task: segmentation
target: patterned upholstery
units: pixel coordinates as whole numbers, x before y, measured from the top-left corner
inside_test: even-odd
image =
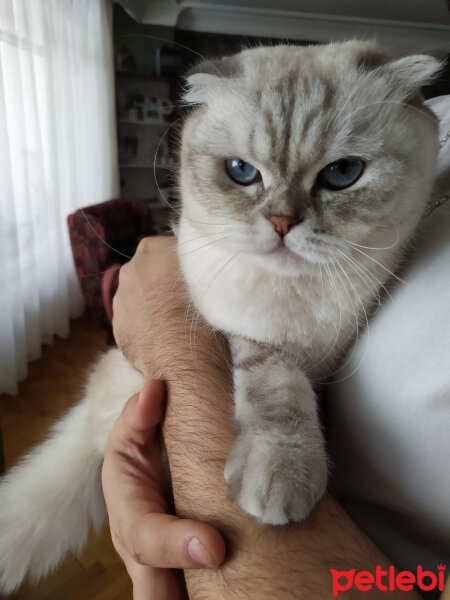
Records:
[[[102,275],[113,263],[125,264],[134,253],[141,238],[155,233],[150,210],[143,202],[115,199],[81,209],[68,216],[69,235],[77,273],[90,316],[97,323],[103,326],[109,326],[102,298]]]

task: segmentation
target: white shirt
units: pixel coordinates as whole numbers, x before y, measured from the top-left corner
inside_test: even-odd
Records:
[[[356,371],[345,380],[332,386],[326,408],[330,435],[332,490],[358,524],[398,567],[414,571],[418,564],[436,572],[436,564],[442,562],[450,568],[450,200],[426,218],[415,249],[401,275],[406,284],[398,283],[392,296],[370,321],[370,326],[358,342],[347,372]],[[450,95],[431,100],[429,106],[441,117],[441,140],[450,128]],[[442,148],[439,159],[439,185],[450,191],[450,139]]]

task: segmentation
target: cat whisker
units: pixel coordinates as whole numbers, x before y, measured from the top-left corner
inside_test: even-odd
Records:
[[[380,288],[385,292],[388,297],[392,300],[392,296],[387,288],[371,271],[359,262],[356,258],[345,255],[347,259],[359,269],[361,269],[367,276],[373,280],[375,280],[378,286],[374,284],[377,291],[377,296],[380,300],[380,303],[382,306],[380,292]]]
[[[318,267],[320,275],[321,289],[321,294],[320,294],[322,302],[321,305],[321,311],[324,307],[325,298],[324,289],[323,276],[322,267],[320,262],[316,263],[315,263]],[[313,330],[312,330],[310,338],[313,339],[320,326],[320,321],[321,320],[317,319],[317,322]],[[308,365],[309,364],[307,360],[306,365]],[[304,368],[307,369],[307,367]],[[307,297],[306,295],[305,298]]]
[[[198,52],[190,48],[172,40],[156,36],[145,34],[124,34],[117,37],[116,40],[131,38],[140,38],[161,41],[168,44],[172,45],[177,46],[190,52],[201,58],[206,62],[208,62],[208,60],[205,56]],[[215,64],[212,64],[212,66],[221,77],[226,77]]]
[[[200,314],[198,310],[195,310],[195,317],[194,316],[191,322],[190,339],[190,351],[195,358],[195,350],[196,332]],[[227,266],[231,264],[234,259],[241,253],[239,251],[230,257],[226,256],[226,260],[224,264],[221,264],[218,271],[215,273],[205,289],[204,288],[203,294],[205,294],[210,288],[213,283],[217,278],[224,270]],[[192,344],[192,332],[193,328],[194,318],[195,318],[195,322],[193,340]]]
[[[346,362],[350,360],[353,355],[355,351],[356,343],[360,336],[360,330],[359,319],[356,307],[354,302],[350,294],[348,287],[345,283],[342,277],[343,268],[338,259],[337,262],[332,262],[331,265],[333,268],[344,292],[345,292],[352,310],[352,314],[354,319],[355,325],[355,341],[351,351],[347,353],[346,360],[339,366],[337,370],[342,367],[345,366]]]
[[[227,256],[226,259],[227,259],[223,265],[219,268],[218,272],[214,275],[209,283],[206,288],[205,288],[203,293],[206,293],[211,287],[213,283],[229,264],[231,264],[234,259],[240,254],[240,251],[234,254],[230,257]]]
[[[340,329],[342,320],[342,315],[340,311],[340,321],[339,326],[335,328],[336,336],[332,344],[332,348],[328,350],[326,349],[324,350],[325,356],[320,355],[319,360],[312,365],[310,361],[306,361],[305,370],[309,371],[315,368],[325,360],[329,355],[337,343],[339,336]],[[324,275],[322,267],[327,269],[328,273],[331,278],[331,272],[330,272],[326,263],[317,262],[319,269],[321,281],[321,294],[320,294],[322,301],[321,306],[321,310],[323,310],[325,303],[326,296],[325,291],[324,279]],[[320,319],[317,319],[316,325],[312,331],[310,337],[312,339],[314,339],[316,332],[320,329],[321,325]],[[310,285],[312,280],[312,275],[310,279]],[[339,306],[340,308],[340,302],[338,299]],[[304,297],[307,298],[307,293]],[[334,285],[334,279],[333,282]]]
[[[87,216],[82,208],[78,209],[80,210],[84,217],[88,225],[97,238],[105,245],[116,253],[128,259],[131,259],[132,257],[118,250],[112,246],[101,237],[95,229],[89,220]]]
[[[363,255],[376,264],[386,271],[389,275],[393,277],[400,282],[408,286],[407,282],[402,279],[396,275],[386,267],[369,255],[358,248],[353,246],[352,245],[354,251],[358,252]]]
[[[189,295],[189,301],[185,312],[184,325],[184,330],[186,336],[187,334],[187,322],[189,314],[190,309],[192,304],[192,297],[193,296]]]
[[[224,240],[229,239],[230,236],[224,236],[224,237],[214,240],[192,250],[190,250],[179,255],[181,257],[186,256],[186,255],[197,251],[214,244]]]
[[[365,318],[367,328],[369,326],[369,322],[367,312],[363,301],[362,300],[360,295],[351,281],[347,273],[344,268],[340,265],[343,273],[349,283],[351,287],[355,293],[358,300],[360,304]]]
[[[366,343],[363,355],[361,359],[352,371],[344,377],[340,379],[331,381],[329,379],[322,383],[330,384],[334,384],[342,382],[348,379],[358,370],[365,360],[367,355],[370,341],[370,331],[368,315],[363,302],[359,294],[342,266],[338,261],[338,266],[346,278],[354,292],[361,306],[365,319],[367,336],[366,339]],[[352,351],[343,364],[333,371],[330,375],[334,375],[340,371],[349,363],[350,359],[354,354],[359,336],[359,325],[358,328],[358,332]],[[358,323],[359,320],[357,311],[355,311],[355,317]]]
[[[343,239],[343,241],[353,246],[364,249],[373,250],[381,250],[379,251],[391,249],[398,245],[400,238],[400,234],[398,229],[394,222],[392,221],[393,224],[395,228],[396,234],[396,240],[391,244],[387,246],[383,247],[370,247],[358,244],[349,240],[345,239]]]
[[[342,310],[341,303],[339,297],[339,293],[332,274],[328,264],[324,262],[324,267],[328,274],[330,282],[332,286],[338,302],[339,312],[339,322],[335,330],[336,334],[332,343],[330,347],[324,351],[323,355],[319,356],[319,360],[315,362],[312,366],[308,366],[308,370],[313,370],[321,364],[328,358],[335,348],[337,346],[342,326]]]
[[[157,177],[156,173],[157,159],[158,152],[160,148],[163,141],[168,133],[171,129],[173,127],[181,120],[178,118],[168,126],[164,133],[160,139],[156,149],[153,161],[153,173],[155,182],[159,193],[161,197],[167,205],[170,208],[176,213],[180,215],[181,211],[178,210],[173,207],[168,200],[164,195],[161,190]]]
[[[196,334],[198,322],[200,315],[199,311],[195,308],[194,315],[191,321],[190,336],[190,351],[193,357],[196,358],[195,350]],[[192,341],[192,333],[194,329],[193,344]],[[194,324],[195,321],[195,326]]]
[[[117,37],[117,40],[135,38],[154,40],[160,41],[171,45],[179,47],[190,52],[205,61],[207,61],[206,57],[200,53],[180,43],[157,36],[154,36],[146,34],[125,34]],[[155,154],[153,162],[152,160],[154,178],[159,194],[168,207],[173,210],[176,214],[181,215],[181,212],[172,205],[164,195],[161,190],[156,174],[157,160],[157,155],[162,142],[168,132],[180,119],[177,119],[170,124],[159,141]],[[212,62],[212,66],[220,76],[223,76],[219,68]],[[186,106],[186,102],[180,102],[182,103],[172,105],[176,108]]]
[[[148,158],[150,157],[146,157],[142,155],[136,155],[136,159],[140,160],[141,161],[147,165],[161,169],[163,169],[169,171],[176,171],[179,169],[176,167],[170,167],[159,164],[157,164],[153,161]]]
[[[87,273],[80,276],[80,278],[85,278],[85,277],[102,275],[108,271],[109,269],[106,270],[101,272],[91,273]],[[116,267],[115,266],[114,270],[119,271],[122,265],[120,265]]]
[[[224,231],[220,231],[222,232],[217,232],[206,234],[189,239],[182,242],[177,243],[178,248],[187,244],[195,241],[199,239],[202,239],[216,235],[223,235]]]
[[[337,262],[331,263],[341,284],[342,288],[345,292],[349,301],[350,306],[351,306],[355,324],[355,336],[354,343],[351,349],[347,354],[344,362],[339,365],[335,370],[330,373],[330,375],[337,373],[345,367],[347,363],[351,360],[356,350],[356,345],[360,337],[360,318],[355,304],[349,290],[349,286],[345,284],[342,274],[343,274],[347,277],[345,270],[338,260]],[[354,293],[355,289],[352,285]]]
[[[227,226],[227,223],[216,223],[201,221],[196,220],[186,215],[184,218],[192,223],[195,223],[210,226],[224,227]],[[240,222],[238,221],[237,221],[238,223]]]
[[[349,257],[339,250],[337,250],[342,257],[349,266],[355,272],[360,276],[362,281],[367,283],[368,287],[373,291],[376,298],[379,306],[381,306],[381,299],[377,287],[373,281],[370,277],[371,273],[361,265],[358,264]]]

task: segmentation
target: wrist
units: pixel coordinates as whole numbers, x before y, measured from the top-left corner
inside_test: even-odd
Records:
[[[207,378],[210,373],[211,385],[216,385],[212,378],[220,373],[229,380],[229,353],[226,339],[206,325],[201,318],[193,316],[187,320],[184,309],[173,309],[166,313],[165,318],[160,320],[161,325],[154,326],[148,341],[149,347],[141,349],[138,368],[143,372],[147,379],[154,378],[165,380],[169,386],[174,386],[181,391],[192,385],[197,386],[200,382],[199,376]],[[208,387],[208,382],[202,380],[202,387]]]

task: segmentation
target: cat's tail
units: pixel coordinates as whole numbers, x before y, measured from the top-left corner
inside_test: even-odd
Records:
[[[28,574],[35,580],[53,569],[69,549],[80,550],[87,538],[90,522],[98,529],[105,517],[105,509],[100,482],[101,455],[96,451],[88,437],[88,403],[84,402],[70,411],[67,416],[56,425],[51,436],[5,476],[0,483],[0,589],[5,593],[12,593]]]
[[[97,396],[107,373],[111,378],[105,388],[110,392],[114,387],[114,379],[132,369],[116,349],[107,353],[99,362],[90,379],[85,399],[56,424],[47,440],[31,452],[23,461],[0,480],[0,592],[11,594],[28,576],[35,580],[47,574],[57,566],[68,551],[79,551],[86,542],[90,526],[99,529],[105,519],[105,505],[101,485],[101,468],[106,441],[113,424],[130,392],[135,393],[141,384],[140,374],[130,389],[124,389],[123,381],[117,382],[120,396],[116,395],[107,411],[103,411],[100,424],[93,422],[93,403],[99,402]]]

